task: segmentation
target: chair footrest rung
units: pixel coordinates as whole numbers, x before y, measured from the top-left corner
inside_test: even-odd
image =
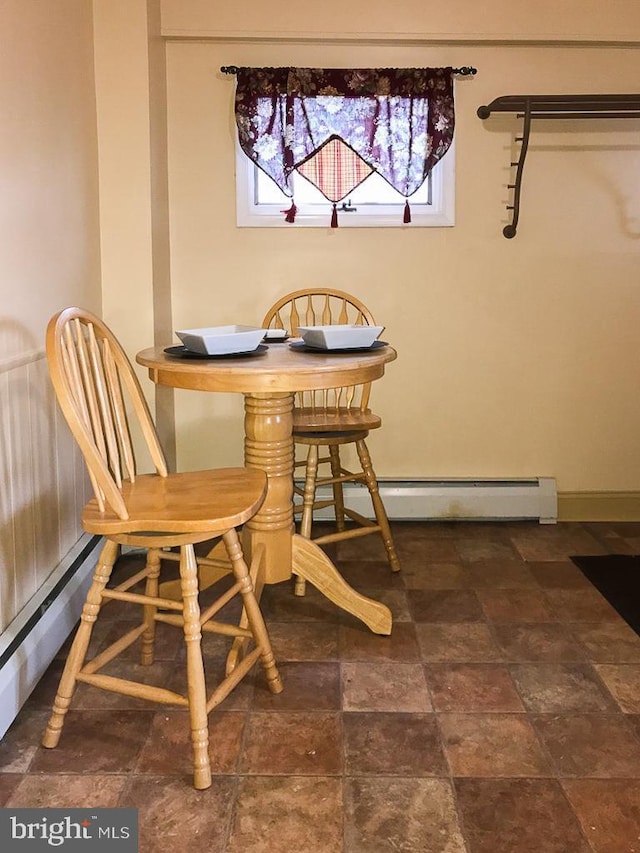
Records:
[[[182,603],[171,599],[130,592],[121,592],[115,589],[104,589],[101,596],[106,599],[113,599],[141,605],[152,605],[166,609],[177,610],[181,611],[183,607]]]
[[[320,510],[325,508],[330,507],[335,505],[335,501],[327,499],[327,500],[318,501],[314,502],[313,507],[313,511]],[[294,507],[294,513],[299,513],[303,512],[304,508],[304,504],[295,504]]]
[[[350,518],[353,521],[357,523],[363,527],[375,527],[377,531],[381,527],[374,521],[370,519],[366,518],[359,513],[354,510],[344,506],[344,514]]]
[[[213,620],[210,620],[201,626],[203,631],[234,637],[240,637],[250,639],[254,637],[251,630],[226,623],[217,622]]]
[[[99,654],[86,663],[83,669],[84,674],[92,674],[98,671],[130,646],[143,634],[146,629],[146,625],[142,623],[131,630],[114,642]]]
[[[250,630],[237,626],[210,620],[201,624],[202,631],[235,637],[252,638],[253,634]],[[155,617],[156,621],[175,626],[182,627],[183,623],[182,617],[168,614],[157,613]]]
[[[188,699],[184,696],[163,688],[106,675],[81,673],[77,677],[78,681],[110,691],[164,704],[174,704],[182,706],[188,706]]]
[[[262,653],[262,647],[257,647],[245,656],[241,661],[210,696],[207,702],[206,710],[208,714],[215,707],[223,701],[226,697],[255,664]]]
[[[207,608],[201,611],[200,618],[201,625],[208,621],[241,591],[241,583],[236,583],[220,596]]]
[[[231,572],[231,565],[229,559],[219,558],[221,559],[204,556],[197,556],[197,562],[199,567],[205,566],[223,569],[227,572]],[[179,563],[181,558],[179,553],[169,552],[162,551],[161,554],[161,559]]]
[[[144,580],[145,580],[148,575],[149,571],[147,567],[144,568],[121,583],[109,590],[110,591],[115,591],[124,592]]]
[[[318,545],[338,541],[355,538],[379,532],[381,528],[377,525],[370,527],[361,527],[317,537],[313,537],[311,541]]]
[[[343,475],[332,477],[324,477],[316,479],[316,488],[327,485],[331,485],[339,483],[351,482],[365,484],[366,482],[365,474],[360,474],[354,473],[341,469],[343,471]]]

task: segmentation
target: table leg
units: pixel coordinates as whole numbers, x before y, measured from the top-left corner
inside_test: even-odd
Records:
[[[392,628],[392,618],[390,610],[381,603],[362,595],[348,585],[342,576],[322,549],[310,540],[296,534],[293,538],[293,572],[311,583],[330,600],[342,609],[357,617],[376,634],[390,635]]]
[[[292,573],[292,553],[291,538],[294,531],[293,508],[293,469],[294,453],[292,433],[293,427],[292,411],[294,394],[245,395],[245,465],[266,471],[268,479],[267,495],[259,511],[244,526],[243,545],[249,559],[256,546],[262,544],[265,548],[264,579],[266,583],[275,583],[289,579]]]
[[[391,613],[385,605],[362,595],[349,586],[322,549],[310,540],[295,534],[293,515],[293,472],[294,468],[293,417],[293,394],[275,394],[271,395],[246,395],[245,400],[245,465],[266,471],[268,479],[267,495],[261,509],[243,528],[243,547],[247,561],[252,564],[252,575],[259,600],[263,583],[276,583],[290,579],[293,573],[308,581],[338,606],[361,620],[375,633],[387,635],[391,633],[392,622]],[[219,564],[215,566],[203,566],[200,573],[200,590],[205,589],[231,570]],[[227,661],[227,672],[231,671],[243,657],[245,642],[235,641]],[[169,581],[162,585],[162,596],[179,598],[179,590],[174,588],[179,581]],[[207,556],[224,562],[226,554],[221,543]],[[263,558],[253,562],[252,556],[262,550],[259,546],[264,548]]]
[[[245,526],[245,549],[249,555],[258,544],[264,544],[266,552],[264,578],[265,583],[276,583],[290,578],[293,573],[308,580],[328,598],[340,607],[360,619],[375,633],[390,634],[392,622],[390,611],[386,606],[362,595],[349,586],[322,549],[308,539],[294,534],[293,509],[293,492],[294,446],[292,435],[293,427],[293,395],[246,395],[245,400],[245,464],[265,470],[268,477],[268,492],[261,509]]]

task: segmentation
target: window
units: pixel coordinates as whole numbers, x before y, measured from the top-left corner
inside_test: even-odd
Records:
[[[240,146],[236,144],[236,177],[237,223],[238,227],[291,227],[282,213],[290,207],[292,201],[278,187],[273,180],[260,169],[245,155]],[[374,172],[337,205],[339,227],[403,227],[402,217],[405,198],[382,177]],[[436,165],[425,182],[410,198],[412,224],[404,227],[446,227],[455,225],[455,143]],[[305,227],[329,227],[332,206],[315,186],[299,174],[293,173],[294,196],[297,209],[295,225]]]
[[[445,157],[453,143],[454,115],[453,68],[318,69],[286,68],[236,68],[235,116],[240,147],[248,162],[239,153],[236,172],[238,183],[238,224],[247,225],[303,224],[323,227],[420,224],[453,225],[453,156]]]

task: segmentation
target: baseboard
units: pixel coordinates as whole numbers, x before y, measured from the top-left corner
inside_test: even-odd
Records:
[[[102,538],[84,533],[36,594],[0,636],[0,735],[2,737],[14,719],[78,621],[102,543]]]
[[[640,521],[640,492],[596,491],[582,492],[558,492],[558,521],[595,521]]]
[[[557,519],[557,499],[555,479],[550,477],[534,477],[526,479],[465,479],[461,478],[442,480],[379,480],[379,487],[388,517],[392,520],[476,520],[534,519],[544,523],[554,523]],[[344,489],[345,504],[367,518],[373,518],[371,502],[367,489],[361,485],[347,484]],[[334,517],[333,508],[329,507],[316,512],[315,518],[329,520]],[[326,500],[331,496],[330,486],[323,486],[318,489],[317,496],[319,500]]]

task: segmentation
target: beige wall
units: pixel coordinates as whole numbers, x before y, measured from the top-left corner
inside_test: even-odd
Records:
[[[640,198],[636,176],[640,165],[639,122],[565,122],[535,128],[525,172],[519,234],[511,242],[503,237],[515,118],[477,119],[476,108],[499,95],[526,92],[640,92],[640,7],[636,2],[520,4],[516,9],[505,2],[451,4],[437,9],[410,1],[385,7],[339,4],[319,22],[312,9],[302,5],[292,18],[289,4],[221,4],[200,0],[162,0],[162,24],[167,40],[168,154],[173,328],[221,322],[257,322],[270,301],[289,289],[322,283],[350,289],[370,305],[400,355],[373,393],[386,427],[371,440],[380,477],[491,477],[554,475],[562,492],[640,492],[639,413],[634,394],[640,363],[636,329],[639,310]],[[457,225],[450,229],[351,230],[243,230],[235,227],[233,79],[218,72],[226,64],[267,65],[476,65],[478,77],[457,82]],[[109,174],[107,190],[115,200],[139,174],[131,166],[143,160],[141,116],[149,110],[140,81],[143,59],[130,53],[132,44],[142,45],[142,14],[124,14],[122,0],[96,1],[119,19],[103,59],[108,76],[125,97],[120,114],[114,109],[100,136],[101,144],[130,132],[132,151],[120,142],[119,161]],[[242,404],[238,397],[176,392],[178,465],[185,468],[242,461]],[[132,352],[152,341],[153,311],[146,271],[144,276],[113,275],[105,285],[105,297]],[[121,227],[111,251],[141,264],[140,219],[129,232]],[[134,311],[119,309],[131,298]]]
[[[99,313],[101,309],[95,108],[91,5],[83,0],[56,0],[55,4],[29,0],[5,0],[0,6],[0,114],[3,120],[0,135],[0,457],[0,630],[11,621],[80,537],[79,512],[88,496],[83,466],[64,423],[57,415],[43,355],[45,328],[50,315],[65,305],[80,304]]]
[[[147,11],[145,2],[122,0],[94,0],[94,34],[100,192],[101,250],[104,318],[128,349],[134,347],[137,339],[151,340],[153,335],[153,310],[149,83]]]
[[[160,35],[160,0],[93,0],[96,89],[100,186],[101,252],[104,318],[132,356],[141,344],[169,343],[171,339],[171,299],[169,255],[166,143],[166,96],[164,43]],[[175,467],[173,391],[162,388],[155,396],[157,424],[168,461]],[[137,459],[141,470],[150,469],[151,463],[146,452]],[[146,390],[152,398],[155,390],[147,384]]]
[[[638,51],[627,49],[464,45],[427,48],[395,45],[277,44],[234,44],[174,42],[169,44],[169,125],[174,327],[213,323],[260,321],[264,308],[287,289],[326,284],[351,290],[368,303],[400,355],[374,390],[376,407],[383,415],[386,429],[371,440],[380,477],[481,477],[556,476],[561,490],[637,490],[640,485],[639,410],[633,392],[640,366],[636,329],[639,314],[640,196],[637,183],[628,179],[640,168],[639,122],[550,124],[534,130],[525,174],[520,229],[514,241],[503,238],[514,119],[478,120],[475,109],[498,95],[521,92],[638,91]],[[478,77],[457,82],[457,225],[451,229],[353,230],[237,229],[234,221],[233,80],[219,73],[220,64],[238,64],[372,65],[471,64],[478,68]],[[177,428],[179,463],[188,467],[239,456],[237,401],[180,393]],[[219,433],[214,447],[209,437],[213,428]]]
[[[57,0],[52,4],[28,0],[4,0],[0,6],[0,113],[2,117],[0,168],[2,183],[2,203],[0,207],[0,246],[2,313],[16,328],[0,330],[0,357],[13,356],[42,346],[48,317],[66,301],[88,303],[88,307],[100,310],[99,241],[97,210],[97,176],[91,6],[82,0]]]

